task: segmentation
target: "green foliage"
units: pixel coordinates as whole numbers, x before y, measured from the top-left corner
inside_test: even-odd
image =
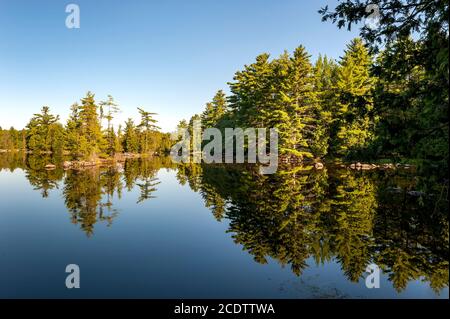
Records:
[[[211,102],[207,103],[205,111],[201,115],[201,120],[203,129],[215,127],[218,125],[217,124],[224,115],[227,110],[227,104],[226,97],[225,93],[220,89],[216,94]]]
[[[17,130],[12,127],[8,130],[5,130],[0,127],[0,150],[17,151],[22,151],[26,149],[26,134],[27,134],[26,130]]]
[[[160,132],[153,115],[157,115],[138,108],[141,118],[139,125],[135,125],[132,119],[128,119],[123,130],[121,124],[116,131],[112,122],[114,114],[118,113],[119,109],[112,96],[108,95],[108,99],[97,104],[93,93],[88,92],[80,103],[74,103],[71,107],[71,112],[64,128],[58,121],[60,116],[52,115],[48,107],[43,107],[41,113],[33,115],[25,130],[18,131],[13,128],[6,130],[0,129],[0,151],[7,151],[26,150],[31,153],[42,154],[52,154],[58,156],[69,155],[76,159],[95,160],[101,157],[112,157],[116,154],[124,152],[132,153],[161,154],[168,154],[172,145],[170,134]],[[107,127],[102,129],[102,119],[107,119]]]
[[[105,152],[109,155],[113,155],[118,152],[120,152],[119,142],[116,135],[111,123],[114,117],[114,114],[119,112],[120,110],[118,106],[111,95],[108,95],[108,100],[99,102],[100,119],[107,119],[107,126],[105,134],[104,132],[106,143]]]
[[[202,123],[204,127],[216,127],[223,130],[224,127],[259,128],[277,128],[279,135],[279,152],[283,155],[291,155],[302,158],[322,158],[329,154],[336,156],[347,156],[353,151],[359,150],[367,145],[373,137],[374,119],[370,112],[373,110],[372,93],[373,80],[370,74],[371,58],[360,39],[355,39],[350,44],[342,60],[338,64],[321,55],[313,67],[310,61],[310,57],[303,46],[299,46],[291,56],[286,52],[277,59],[269,60],[269,54],[260,54],[254,63],[237,72],[234,77],[234,82],[229,83],[231,93],[226,104],[221,90],[211,102],[207,103],[206,108],[202,115]]]
[[[373,99],[372,95],[373,83],[373,79],[370,74],[371,58],[361,39],[354,39],[347,47],[344,55],[339,62],[339,67],[337,73],[335,92],[336,98],[336,104],[333,110],[333,115],[334,119],[331,131],[331,153],[335,155],[349,157],[356,151],[366,148],[373,139],[374,124],[374,120],[371,113],[373,109]]]
[[[440,163],[440,167],[447,167],[448,155],[448,88],[439,91],[440,85],[425,66],[419,63],[423,50],[423,46],[409,38],[405,38],[389,45],[377,61],[375,69],[377,76],[376,99],[377,111],[381,119],[380,124],[377,128],[377,142],[374,146],[376,152],[391,155],[403,156],[422,159]]]
[[[134,123],[132,119],[130,118],[126,121],[125,126],[124,133],[122,141],[123,141],[123,148],[125,152],[134,153],[138,153],[139,151],[139,145],[138,132]]]
[[[85,98],[81,99],[81,104],[76,103],[72,105],[71,110],[72,111],[66,125],[66,137],[67,135],[65,146],[69,153],[78,158],[87,159],[94,159],[103,154],[103,151],[108,149],[108,145],[102,133],[101,123],[101,119],[98,113],[99,107],[95,102],[93,93],[88,92]]]
[[[448,94],[448,0],[402,0],[398,1],[378,0],[344,0],[331,11],[326,7],[320,10],[324,21],[329,20],[341,27],[351,27],[363,21],[370,14],[365,10],[370,5],[377,5],[379,10],[378,25],[361,25],[360,38],[353,39],[338,62],[321,55],[313,65],[304,47],[300,46],[291,54],[286,52],[274,60],[266,53],[258,55],[255,61],[236,73],[229,85],[229,97],[220,89],[201,114],[181,123],[178,129],[188,128],[191,135],[194,120],[201,120],[203,129],[215,127],[224,132],[224,128],[277,128],[279,135],[279,153],[283,156],[295,156],[305,160],[329,157],[342,159],[411,161],[429,167],[437,167],[443,177],[447,174],[449,157]],[[35,152],[68,153],[81,158],[95,158],[99,156],[112,156],[121,152],[152,154],[167,153],[174,141],[170,141],[169,135],[160,132],[154,114],[138,108],[141,119],[137,125],[128,119],[123,132],[115,131],[111,123],[119,109],[112,96],[97,104],[89,91],[81,103],[72,105],[71,114],[64,129],[57,122],[59,118],[51,115],[46,107],[32,118],[24,131],[0,130],[0,149],[23,149],[25,142],[27,150]],[[104,118],[108,121],[106,129],[102,129],[101,122]]]
[[[85,98],[81,99],[81,104],[79,108],[79,113],[78,113],[81,124],[79,128],[79,133],[81,138],[80,151],[84,158],[95,158],[99,156],[105,148],[106,142],[102,133],[100,118],[98,112],[99,108],[94,99],[94,93],[88,92]]]
[[[370,49],[375,53],[380,52],[373,72],[376,77],[376,90],[374,98],[374,111],[380,120],[375,132],[376,140],[368,149],[370,156],[388,157],[397,159],[405,157],[419,159],[430,164],[438,166],[443,176],[448,174],[449,149],[448,145],[449,127],[448,115],[449,57],[449,35],[448,24],[449,2],[445,0],[402,0],[398,1],[382,0],[344,0],[331,11],[326,7],[320,10],[323,21],[330,20],[340,28],[346,26],[350,28],[364,20],[369,15],[366,11],[367,5],[378,5],[377,25],[364,25],[360,30],[360,34]],[[385,49],[380,51],[380,46]]]
[[[139,129],[140,147],[140,152],[145,154],[146,153],[155,152],[158,146],[158,139],[154,137],[156,132],[161,128],[156,125],[157,121],[153,117],[156,113],[147,112],[141,108],[137,108],[141,116],[141,121],[137,128]]]
[[[26,140],[27,149],[35,153],[57,153],[62,154],[63,150],[64,132],[62,125],[58,121],[60,116],[55,116],[50,113],[49,107],[45,106],[42,109],[40,114],[34,114],[34,115],[26,127],[27,131]]]

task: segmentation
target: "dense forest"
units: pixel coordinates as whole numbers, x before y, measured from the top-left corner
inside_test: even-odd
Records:
[[[229,83],[230,95],[226,96],[223,91],[218,91],[211,102],[207,103],[203,113],[194,115],[189,121],[182,120],[179,124],[180,129],[191,127],[194,120],[202,120],[202,127],[242,127],[276,127],[279,132],[279,154],[304,158],[339,158],[344,159],[406,161],[433,167],[440,173],[448,173],[448,81],[449,77],[448,60],[448,1],[354,1],[346,0],[330,12],[327,7],[320,10],[324,21],[330,20],[340,27],[350,27],[362,21],[369,15],[365,10],[369,4],[378,4],[380,14],[377,28],[361,27],[360,37],[350,42],[342,57],[337,61],[321,55],[313,64],[304,46],[300,46],[290,55],[286,52],[273,60],[265,53],[258,56],[254,62],[235,74],[234,81]]]
[[[112,96],[105,101],[96,102],[93,93],[88,92],[80,104],[76,103],[71,106],[71,113],[64,127],[59,121],[59,116],[51,114],[49,107],[44,106],[39,114],[33,116],[24,130],[18,131],[13,128],[6,130],[0,129],[0,149],[7,150],[23,150],[35,154],[70,155],[78,159],[95,159],[101,157],[110,157],[122,152],[145,154],[153,154],[168,153],[170,149],[170,134],[160,132],[154,118],[156,114],[138,108],[141,118],[140,123],[135,124],[131,118],[126,121],[124,127],[120,125],[116,130],[111,123],[116,113],[120,111]],[[106,121],[106,126],[101,124]]]
[[[201,120],[203,128],[246,128],[255,127],[277,128],[279,132],[279,153],[283,156],[293,156],[301,159],[386,160],[397,162],[405,161],[433,168],[439,175],[448,173],[448,83],[449,79],[448,58],[448,1],[413,0],[392,2],[384,0],[370,1],[345,0],[332,11],[325,7],[319,11],[324,21],[331,21],[339,27],[351,27],[363,21],[367,16],[366,7],[374,2],[379,8],[378,26],[374,27],[361,26],[360,37],[351,41],[342,56],[337,61],[321,55],[313,63],[305,47],[299,46],[291,55],[287,52],[272,60],[267,53],[260,54],[255,61],[236,73],[229,85],[229,96],[220,90],[206,106],[203,112],[179,123],[178,129],[191,129],[195,120]],[[80,103],[72,105],[70,118],[64,126],[58,122],[58,116],[51,115],[48,107],[43,107],[40,114],[35,114],[24,130],[0,130],[0,149],[26,149],[34,153],[67,153],[80,158],[92,158],[124,152],[137,153],[154,153],[167,152],[171,145],[170,136],[159,131],[152,113],[139,109],[142,121],[136,125],[131,119],[116,129],[110,123],[119,109],[111,96],[97,104],[89,91]]]

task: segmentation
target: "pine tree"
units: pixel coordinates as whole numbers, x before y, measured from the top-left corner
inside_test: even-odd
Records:
[[[139,151],[139,144],[138,133],[135,125],[132,119],[130,117],[126,122],[122,141],[123,148],[125,152],[132,153],[138,153]]]
[[[106,141],[107,141],[106,152],[109,155],[113,155],[115,152],[116,146],[114,129],[112,128],[111,123],[114,117],[114,114],[119,113],[120,109],[116,103],[111,95],[108,95],[108,100],[99,102],[100,118],[103,119],[103,118],[107,120],[107,125],[105,137]]]
[[[153,117],[156,113],[147,112],[141,108],[137,108],[141,116],[141,121],[138,127],[140,129],[141,137],[141,153],[148,153],[155,150],[155,147],[151,145],[152,141],[152,133],[160,129],[161,128],[156,125],[157,121]]]
[[[80,143],[80,139],[81,123],[79,115],[79,105],[75,102],[71,107],[71,113],[67,121],[65,129],[66,129],[65,149],[71,154],[75,156],[81,155]]]
[[[64,152],[64,145],[66,136],[64,128],[62,124],[58,123],[54,123],[49,126],[49,130],[48,133],[50,137],[50,144],[51,152],[55,155],[60,157]]]
[[[380,117],[376,132],[377,139],[374,148],[375,153],[387,157],[400,157],[417,158],[423,160],[432,160],[442,168],[448,167],[448,102],[448,91],[439,89],[435,80],[430,74],[428,69],[420,63],[423,47],[421,43],[416,42],[411,38],[403,38],[396,41],[387,46],[379,56],[375,64],[374,71],[377,77],[377,81],[374,99],[377,113]]]
[[[225,93],[220,89],[215,95],[212,101],[206,104],[206,109],[201,115],[202,126],[204,129],[209,128],[217,127],[219,122],[224,115],[227,109],[227,104],[226,97]]]
[[[27,126],[27,149],[33,152],[40,153],[46,153],[58,151],[58,152],[62,152],[62,146],[61,141],[64,137],[62,126],[58,124],[59,116],[55,116],[50,113],[49,107],[43,106],[40,114],[35,114],[29,122]]]
[[[80,150],[84,157],[93,159],[99,156],[105,147],[105,141],[102,134],[100,119],[98,113],[98,106],[95,102],[93,93],[88,92],[85,98],[82,99],[79,108],[79,121],[81,122],[80,131]]]
[[[361,39],[357,38],[348,45],[344,55],[339,62],[339,67],[337,75],[336,92],[338,98],[334,115],[337,119],[331,133],[333,153],[340,156],[348,156],[350,152],[355,152],[367,146],[369,142],[373,139],[374,121],[372,117],[373,102],[372,91],[374,85],[374,81],[370,74],[371,57]]]
[[[324,143],[325,135],[323,131],[322,116],[322,111],[319,103],[313,70],[313,67],[309,59],[310,57],[303,46],[299,46],[294,52],[290,65],[288,85],[289,89],[283,98],[289,102],[288,113],[291,123],[291,138],[290,142],[287,146],[293,154],[303,157],[322,157],[328,152]]]
[[[122,127],[120,124],[118,127],[117,134],[114,139],[114,153],[121,153],[123,152],[122,141],[123,138]],[[114,129],[113,130],[114,132]]]
[[[333,60],[321,55],[320,54],[314,66],[315,86],[320,107],[321,129],[316,131],[317,141],[318,147],[323,150],[318,152],[323,155],[329,151],[330,137],[334,121],[336,121],[335,113],[337,100],[336,90],[336,86],[338,66]]]
[[[270,95],[270,84],[272,73],[272,66],[269,60],[269,54],[264,53],[258,56],[255,63],[245,67],[244,71],[238,71],[233,78],[234,82],[229,83],[231,94],[229,99],[231,112],[233,113],[233,121],[235,126],[243,128],[251,127],[258,128],[266,127],[267,115],[264,111],[267,107],[268,99]]]

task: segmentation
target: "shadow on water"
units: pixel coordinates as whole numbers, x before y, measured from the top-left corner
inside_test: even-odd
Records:
[[[64,171],[59,164],[55,170],[44,170],[45,163],[59,161],[51,158],[27,156],[17,153],[0,156],[0,169],[13,171],[18,168],[23,169],[30,184],[46,198],[51,190],[61,187],[65,205],[70,215],[70,220],[89,236],[94,235],[94,226],[98,223],[112,224],[119,212],[114,206],[115,202],[120,201],[123,190],[139,189],[136,205],[155,198],[154,194],[160,182],[156,175],[161,168],[175,169],[178,182],[201,194],[205,206],[210,209],[216,220],[228,222],[228,231],[236,244],[240,245],[260,264],[268,263],[269,259],[276,260],[280,265],[289,267],[295,275],[300,275],[308,266],[307,262],[312,259],[318,265],[337,260],[348,281],[357,282],[364,277],[366,266],[375,262],[387,275],[398,293],[404,290],[410,281],[425,280],[436,293],[448,286],[448,254],[449,248],[448,199],[448,182],[439,183],[430,176],[425,177],[403,170],[380,170],[364,172],[332,167],[319,170],[309,167],[282,167],[274,175],[260,175],[255,167],[232,165],[174,165],[169,158],[158,157],[151,160],[135,159],[114,167]]]

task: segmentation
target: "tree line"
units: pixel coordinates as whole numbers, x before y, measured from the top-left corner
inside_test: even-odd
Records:
[[[342,57],[336,61],[322,55],[313,63],[304,46],[298,46],[291,55],[286,52],[274,60],[266,53],[257,56],[255,61],[236,73],[232,82],[228,83],[230,93],[227,97],[222,89],[207,103],[203,112],[179,123],[178,129],[188,128],[192,131],[192,123],[196,120],[201,120],[203,128],[214,127],[222,129],[226,127],[276,127],[279,132],[279,150],[282,155],[311,159],[329,157],[333,158],[366,160],[385,159],[396,161],[406,160],[420,164],[429,164],[444,173],[448,171],[448,76],[448,2],[413,0],[392,2],[387,0],[367,1],[346,0],[332,11],[325,7],[319,11],[324,21],[330,21],[348,29],[367,18],[366,6],[375,3],[378,7],[380,15],[377,27],[362,26],[360,36],[349,43]]]
[[[259,55],[254,63],[245,66],[243,70],[236,72],[233,82],[229,83],[231,95],[227,96],[222,90],[218,91],[211,102],[207,103],[202,114],[193,116],[189,122],[180,122],[179,127],[191,126],[194,120],[200,119],[204,128],[215,127],[221,129],[228,127],[250,128],[255,127],[277,128],[279,135],[279,153],[283,155],[291,155],[303,158],[321,158],[329,154],[336,156],[345,156],[357,152],[373,140],[373,128],[376,119],[373,113],[373,99],[370,92],[374,84],[374,80],[370,73],[371,58],[361,39],[355,39],[348,46],[343,58],[337,63],[325,56],[320,56],[315,64],[311,63],[309,55],[304,47],[300,46],[290,55],[286,52],[278,58],[270,60],[270,56],[266,53]]]
[[[345,0],[331,11],[326,7],[319,10],[323,21],[328,21],[349,29],[367,18],[366,8],[370,5],[378,5],[378,24],[371,27],[364,24],[360,30],[360,36],[349,43],[342,57],[336,61],[322,55],[313,63],[304,47],[300,46],[291,54],[286,52],[274,60],[266,53],[257,56],[256,60],[236,73],[232,82],[228,83],[230,94],[219,91],[206,106],[203,112],[179,123],[178,129],[192,129],[195,120],[200,120],[203,127],[230,128],[273,127],[279,130],[279,154],[287,156],[295,156],[302,159],[331,158],[368,160],[388,159],[396,162],[406,160],[434,167],[444,176],[448,173],[449,134],[448,117],[449,78],[448,57],[448,0],[405,0],[393,2],[387,0],[365,1]],[[97,104],[92,93],[88,93],[81,103],[73,105],[70,119],[64,126],[45,108],[32,119],[25,130],[0,130],[0,149],[23,148],[36,152],[68,152],[80,157],[94,157],[100,154],[112,155],[121,151],[146,153],[167,151],[171,144],[169,136],[159,132],[152,113],[139,109],[141,121],[138,125],[129,120],[116,131],[110,123],[118,109],[111,97]],[[102,129],[101,120],[107,120],[107,127]]]
[[[9,150],[24,150],[36,154],[70,155],[78,159],[95,159],[101,157],[111,157],[119,153],[161,154],[169,152],[171,143],[169,134],[160,132],[160,128],[156,125],[157,121],[154,117],[156,113],[148,112],[141,108],[137,108],[141,118],[139,123],[135,123],[130,117],[126,122],[123,128],[120,124],[116,130],[111,122],[120,110],[112,96],[108,96],[107,100],[96,103],[94,93],[88,92],[85,97],[81,99],[80,103],[76,103],[71,106],[71,113],[65,125],[60,122],[59,116],[51,113],[48,106],[42,107],[41,112],[33,115],[25,129],[19,131],[12,128],[8,130],[0,130],[0,149]],[[106,121],[106,126],[101,124]]]

